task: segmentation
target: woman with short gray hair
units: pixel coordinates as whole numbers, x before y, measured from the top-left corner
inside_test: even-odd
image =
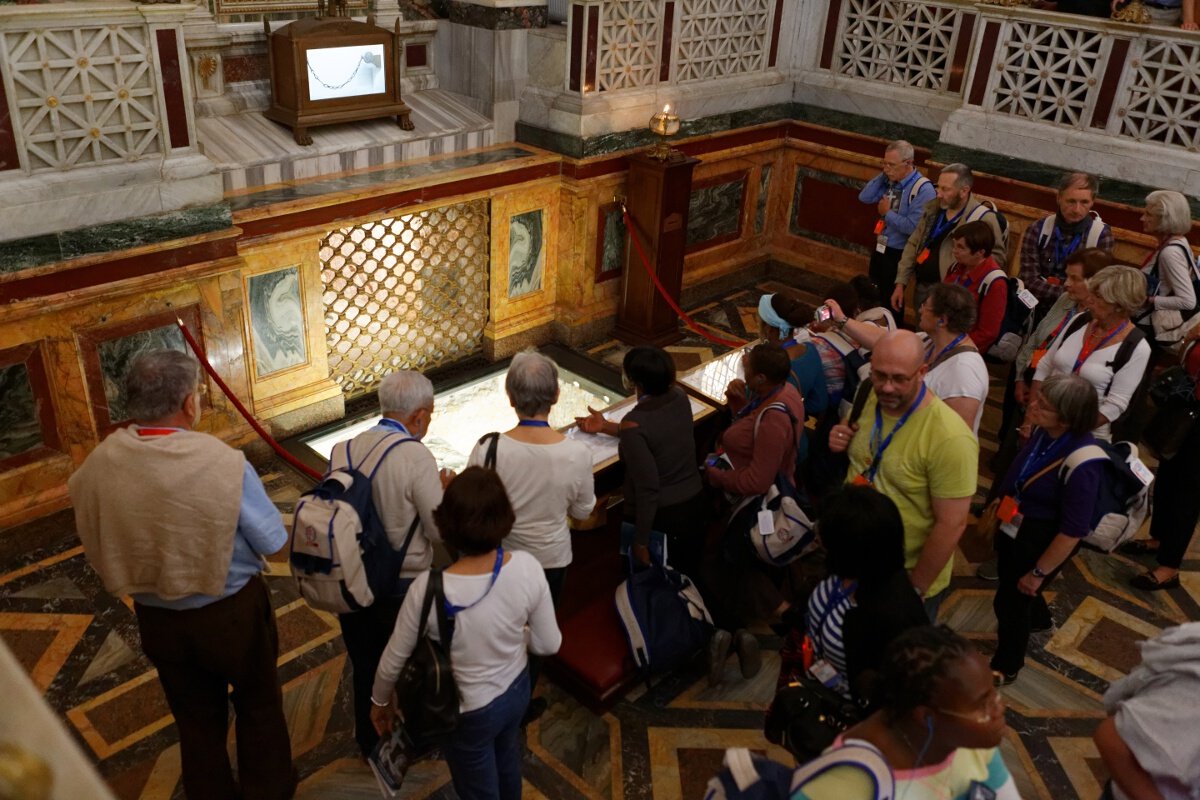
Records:
[[[547,417],[559,397],[558,370],[552,359],[530,349],[513,357],[505,380],[506,392],[517,416],[517,425],[504,433],[488,434],[478,442],[469,456],[468,465],[494,468],[503,482],[515,514],[515,522],[503,545],[510,550],[527,552],[537,560],[545,572],[553,604],[557,608],[567,568],[573,558],[568,517],[582,519],[590,516],[596,503],[591,454],[584,444],[567,438],[551,427]],[[545,707],[544,699],[531,700],[529,720]],[[536,683],[539,665],[536,659],[531,660],[531,687]]]
[[[1192,226],[1190,206],[1185,196],[1176,191],[1158,190],[1147,195],[1141,221],[1145,232],[1154,235],[1157,240],[1156,249],[1142,268],[1148,287],[1149,301],[1134,320],[1152,340],[1166,349],[1174,348],[1183,336],[1185,324],[1196,311],[1200,300],[1196,295],[1195,284],[1197,277],[1194,254],[1186,237]]]
[[[1129,266],[1115,265],[1104,268],[1088,281],[1089,297],[1085,304],[1089,313],[1076,317],[1050,347],[1036,368],[1030,394],[1036,395],[1043,383],[1052,376],[1075,374],[1087,379],[1095,389],[1099,398],[1099,412],[1094,424],[1095,435],[1102,440],[1111,440],[1111,424],[1125,412],[1149,365],[1151,349],[1142,332],[1131,323],[1130,315],[1146,301],[1144,278],[1139,271]]]
[[[1100,405],[1094,385],[1085,378],[1069,373],[1049,376],[1031,399],[1027,419],[1036,427],[1001,482],[992,509],[1000,526],[994,537],[998,560],[999,581],[993,605],[997,620],[997,648],[991,662],[997,686],[1013,683],[1023,665],[1031,629],[1030,618],[1035,604],[1044,606],[1043,592],[1091,531],[1092,518],[1103,469],[1102,460],[1086,460],[1066,470],[1066,460],[1076,451],[1097,442],[1091,431]]]

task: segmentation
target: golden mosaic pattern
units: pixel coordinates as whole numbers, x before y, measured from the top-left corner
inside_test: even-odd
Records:
[[[410,368],[424,370],[457,360],[480,351],[489,308],[489,206],[484,199],[330,231],[320,242],[326,334],[331,374],[348,399],[373,391],[379,378],[398,369]]]

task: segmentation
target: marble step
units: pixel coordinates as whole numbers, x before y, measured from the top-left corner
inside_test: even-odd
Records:
[[[403,131],[391,118],[313,128],[309,129],[314,144],[302,147],[294,142],[291,130],[254,111],[219,117],[206,117],[196,120],[200,150],[221,170],[224,192],[264,186],[487,146],[494,143],[494,122],[478,112],[473,100],[446,90],[430,89],[405,95],[405,102],[412,108],[413,131]]]

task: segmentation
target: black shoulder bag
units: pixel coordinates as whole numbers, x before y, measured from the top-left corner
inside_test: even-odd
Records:
[[[440,570],[431,570],[422,607],[416,645],[397,680],[396,689],[399,710],[406,730],[414,743],[434,744],[456,729],[460,712],[460,698],[449,655],[453,633],[447,613]],[[426,634],[427,622],[431,609],[435,609],[439,640],[435,640]]]

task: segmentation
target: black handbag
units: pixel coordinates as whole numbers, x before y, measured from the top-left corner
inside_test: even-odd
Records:
[[[806,674],[794,676],[789,683],[778,690],[768,711],[764,725],[764,733],[767,740],[787,748],[800,764],[820,755],[847,729],[861,721],[866,715],[865,708]]]
[[[1158,460],[1169,460],[1175,457],[1192,432],[1200,413],[1200,406],[1193,404],[1172,403],[1159,408],[1143,432],[1142,440]]]
[[[414,742],[435,744],[456,729],[460,712],[460,698],[449,655],[453,633],[447,613],[440,570],[432,570],[422,606],[416,646],[404,666],[396,684],[397,704],[406,731]],[[439,640],[435,640],[425,633],[431,608],[435,609]]]
[[[1196,382],[1188,373],[1182,365],[1174,365],[1155,375],[1150,382],[1148,392],[1150,398],[1159,409],[1172,405],[1196,405],[1195,394]]]

